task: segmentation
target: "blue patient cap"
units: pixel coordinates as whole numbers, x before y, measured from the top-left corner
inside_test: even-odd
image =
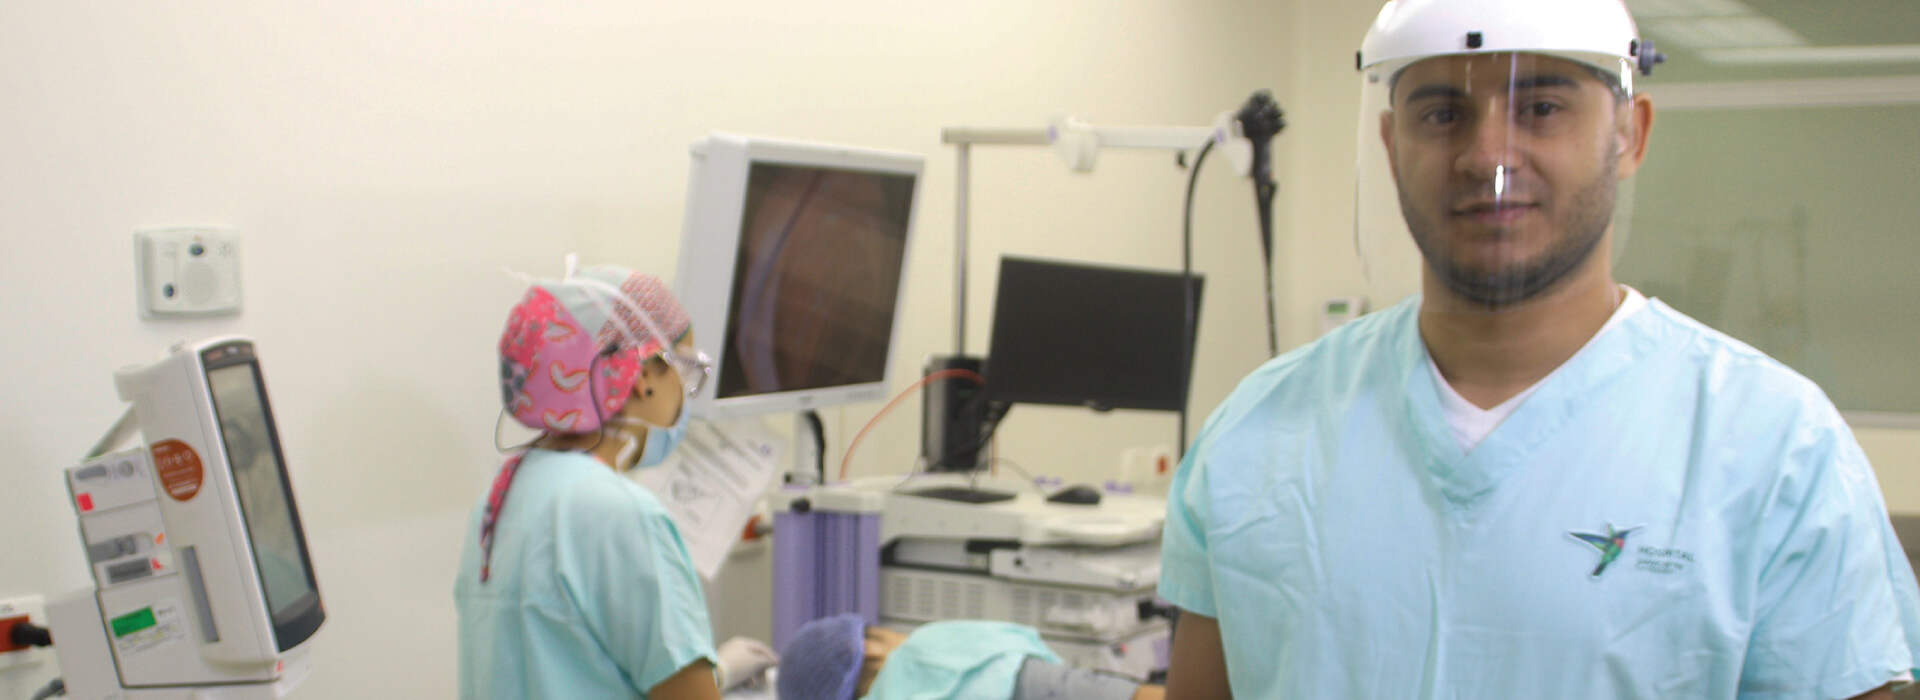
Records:
[[[781,661],[777,683],[777,696],[782,700],[854,700],[865,654],[865,619],[857,614],[844,614],[809,622],[796,631],[780,654]]]

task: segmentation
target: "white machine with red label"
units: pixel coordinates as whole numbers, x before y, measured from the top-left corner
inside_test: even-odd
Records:
[[[307,676],[310,640],[326,618],[253,343],[242,338],[223,338],[177,348],[159,362],[116,372],[116,388],[132,407],[83,464],[67,469],[66,477],[96,587],[54,600],[47,614],[69,697],[124,700],[233,700],[282,697]],[[141,447],[108,453],[137,427],[143,438]]]

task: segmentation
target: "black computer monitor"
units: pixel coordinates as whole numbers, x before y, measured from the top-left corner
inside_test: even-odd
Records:
[[[1197,274],[1192,280],[1191,315],[1185,280],[1179,273],[1009,257],[1002,257],[986,376],[988,399],[996,402],[1084,406],[1096,409],[1182,410],[1186,401],[1202,280]]]

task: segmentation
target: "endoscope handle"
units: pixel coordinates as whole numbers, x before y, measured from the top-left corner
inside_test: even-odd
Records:
[[[1267,89],[1255,90],[1234,116],[1241,128],[1242,135],[1250,141],[1253,147],[1252,175],[1258,183],[1272,182],[1272,173],[1270,143],[1286,126],[1284,112]]]

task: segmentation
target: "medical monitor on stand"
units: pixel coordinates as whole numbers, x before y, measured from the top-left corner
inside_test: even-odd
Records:
[[[1129,409],[1179,411],[1186,404],[1203,278],[1194,276],[1190,297],[1179,273],[1005,257],[1001,261],[986,378],[986,400],[999,404],[1039,404],[1083,406],[1096,410]]]
[[[306,677],[311,639],[326,618],[262,372],[250,340],[226,338],[176,348],[161,361],[115,373],[117,392],[132,408],[85,461],[65,472],[95,587],[56,600],[48,609],[53,638],[69,697],[121,699],[278,698]],[[142,446],[108,454],[138,427]]]
[[[692,145],[692,166],[676,292],[692,318],[698,342],[715,360],[714,377],[691,403],[693,415],[718,420],[884,399],[898,333],[903,272],[923,158],[915,154],[715,133]]]
[[[1100,411],[1123,409],[1178,411],[1185,405],[1190,377],[1193,331],[1197,326],[1203,278],[1194,276],[1190,298],[1183,277],[1178,273],[1008,257],[1001,259],[989,353],[985,363],[985,389],[974,400],[979,403],[952,411],[953,415],[984,422],[978,426],[955,426],[951,432],[978,436],[963,445],[948,448],[941,471],[975,472],[985,466],[978,456],[1013,403],[1080,406]],[[926,497],[974,503],[989,503],[1012,498],[1011,494],[969,488],[935,487],[915,493]]]

